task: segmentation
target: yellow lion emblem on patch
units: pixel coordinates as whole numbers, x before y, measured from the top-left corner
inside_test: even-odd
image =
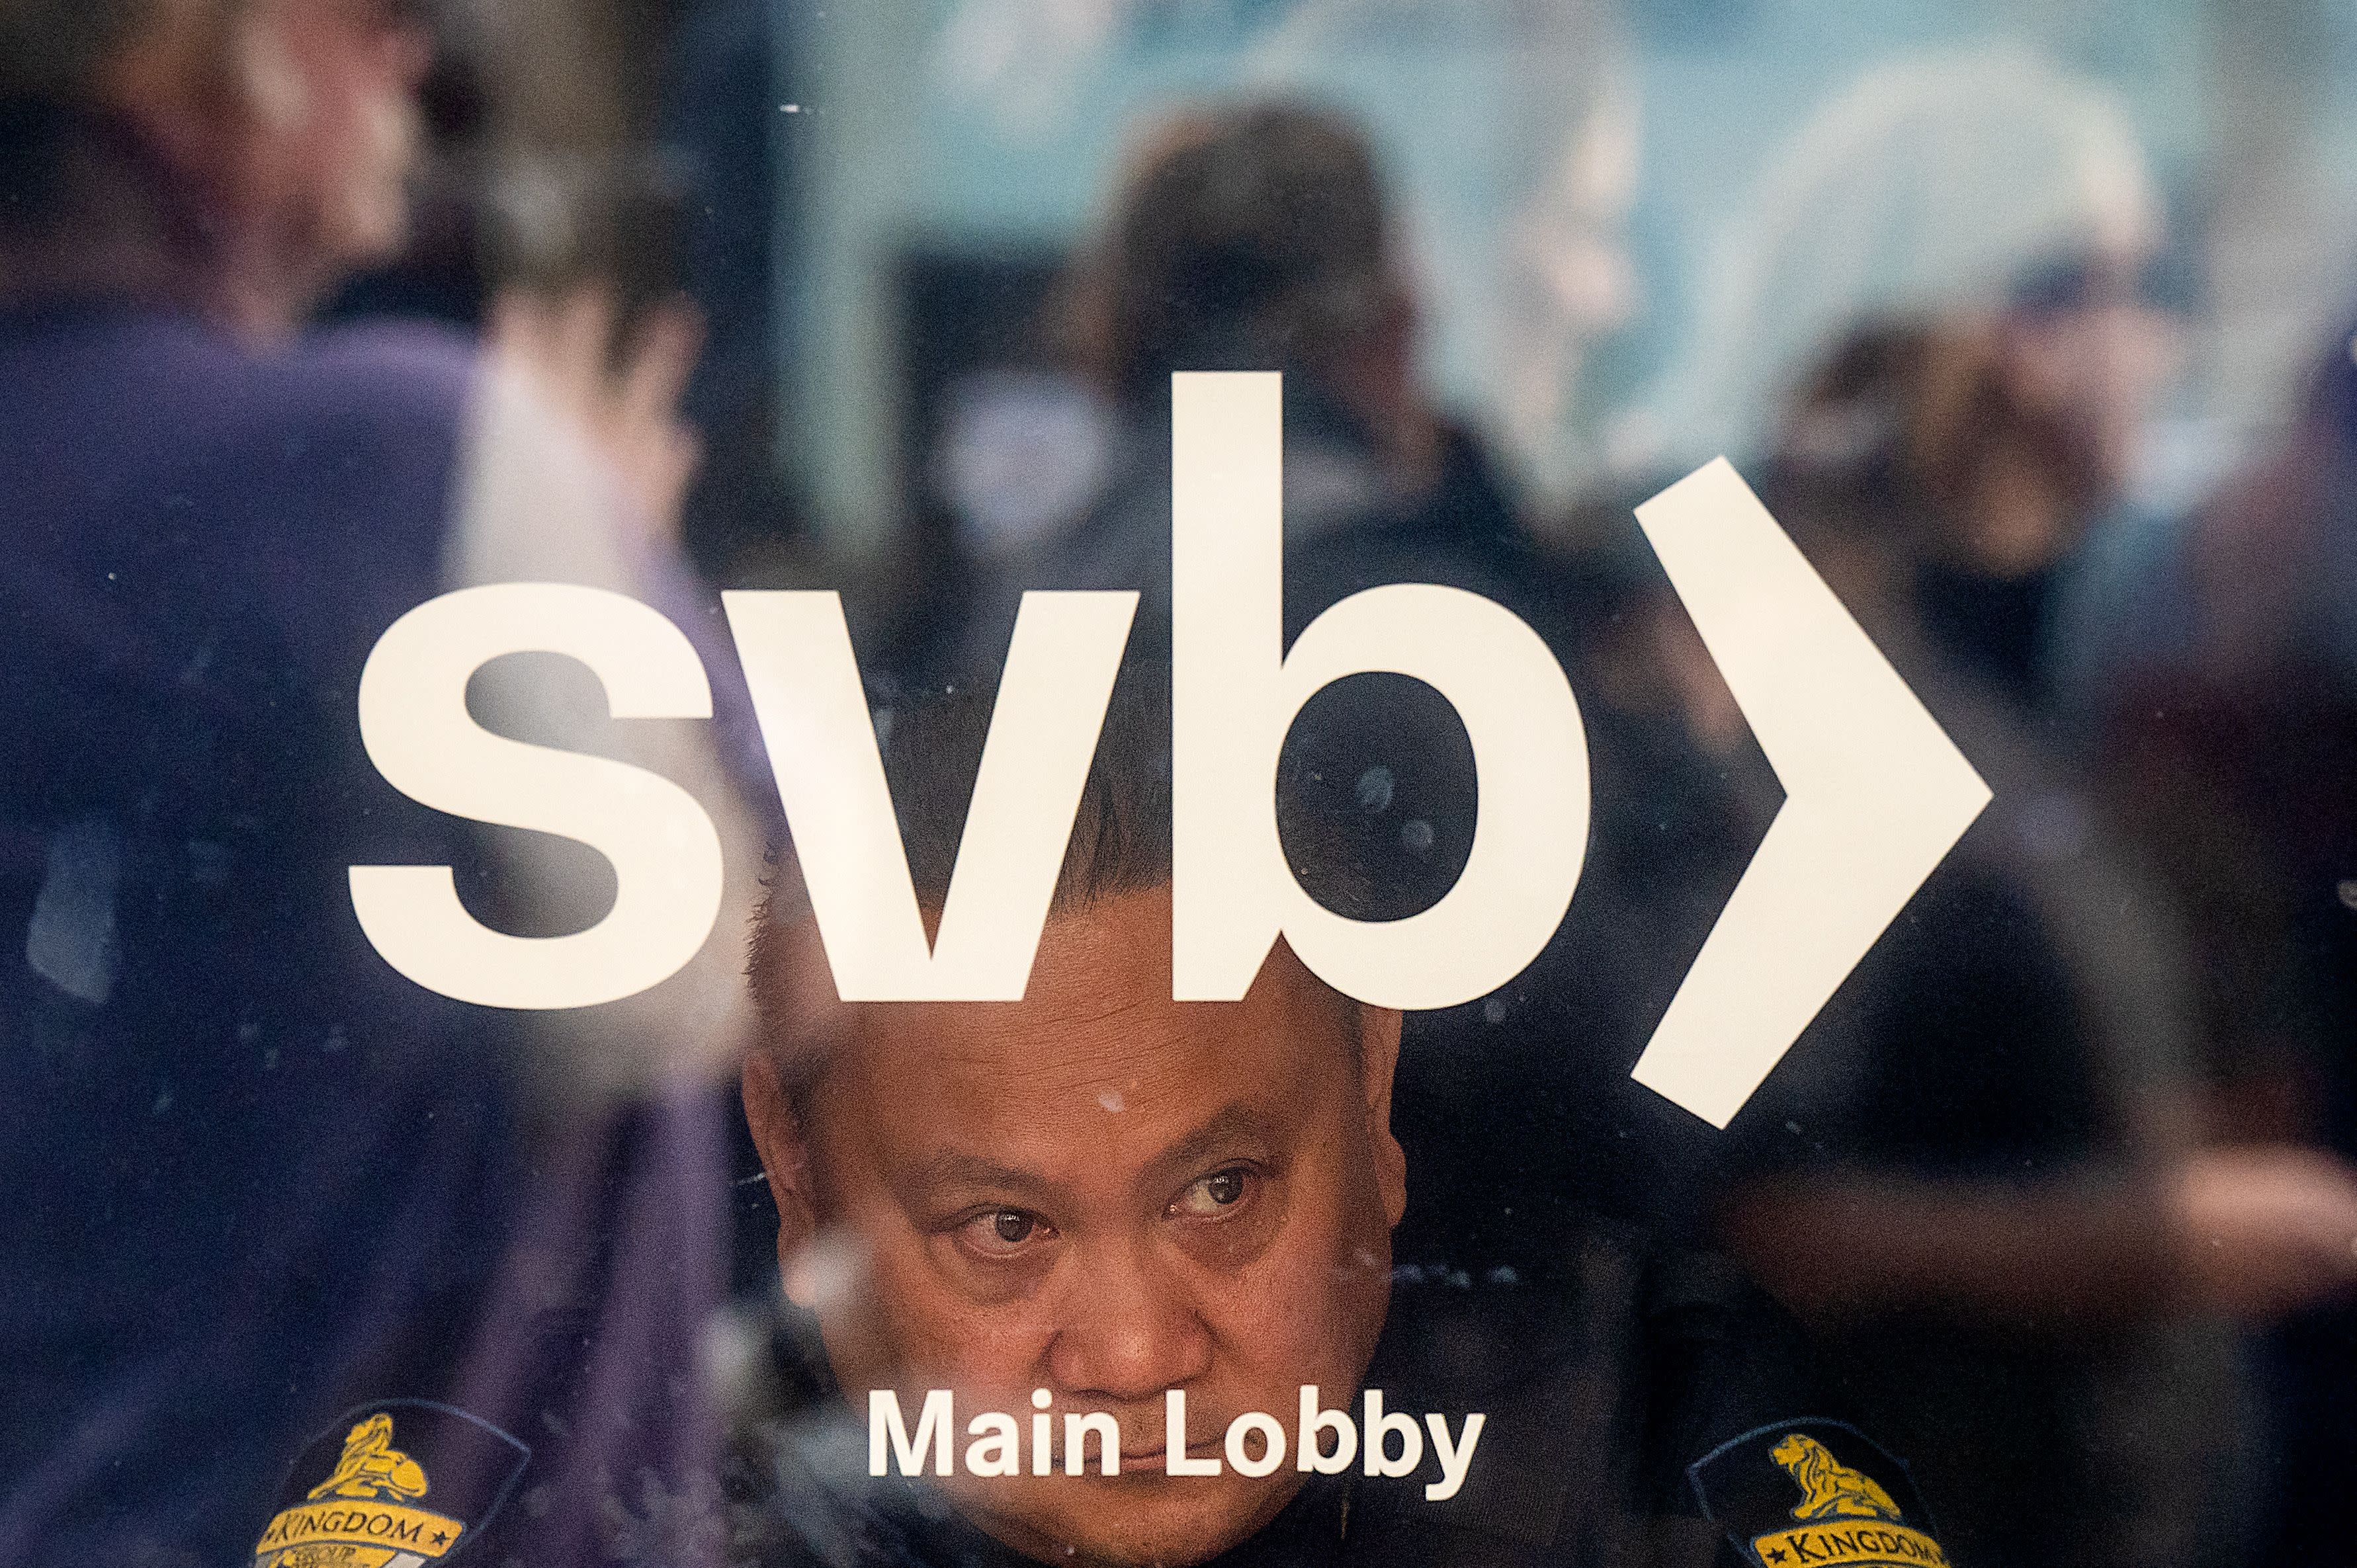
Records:
[[[425,1497],[429,1487],[424,1467],[414,1459],[393,1447],[393,1428],[391,1415],[380,1412],[354,1425],[348,1434],[340,1458],[330,1476],[308,1493],[310,1501],[330,1496],[346,1498],[408,1500]]]
[[[1808,1521],[1839,1519],[1900,1520],[1903,1512],[1885,1488],[1865,1474],[1841,1464],[1820,1442],[1795,1432],[1784,1436],[1770,1452],[1770,1457],[1789,1474],[1804,1494],[1803,1501],[1792,1510],[1793,1519]]]

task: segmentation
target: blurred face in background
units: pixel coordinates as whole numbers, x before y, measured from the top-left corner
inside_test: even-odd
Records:
[[[197,195],[219,240],[206,292],[226,315],[247,326],[286,326],[344,276],[396,254],[406,238],[411,178],[421,142],[415,94],[431,59],[431,42],[422,24],[401,0],[158,0],[139,34],[106,73],[102,96],[140,127],[178,177]]]
[[[747,1071],[747,1108],[772,1179],[779,1187],[790,1291],[817,1312],[829,1359],[854,1409],[865,1416],[868,1389],[895,1388],[911,1419],[929,1388],[955,1390],[959,1443],[974,1412],[1006,1411],[1028,1427],[1035,1389],[1048,1391],[1060,1444],[1062,1412],[1108,1412],[1120,1424],[1121,1473],[1103,1477],[1092,1441],[1086,1476],[954,1477],[941,1482],[974,1523],[1035,1559],[1087,1563],[1197,1563],[1244,1539],[1277,1512],[1303,1479],[1290,1458],[1271,1476],[1172,1477],[1165,1472],[1165,1391],[1186,1391],[1189,1454],[1216,1459],[1231,1420],[1252,1410],[1291,1421],[1303,1383],[1340,1405],[1362,1376],[1387,1311],[1391,1230],[1404,1206],[1404,1157],[1388,1127],[1399,1015],[1351,1004],[1317,982],[1280,943],[1245,999],[1231,1004],[1172,1000],[1168,892],[1127,895],[1049,921],[1021,1003],[870,1004],[846,1009],[848,1027],[802,1104],[802,1128],[758,1066]]]
[[[2179,364],[2181,324],[2141,284],[2149,263],[2142,252],[2124,252],[2104,255],[2075,271],[2072,287],[2055,305],[2015,312],[2009,326],[2010,352],[2024,398],[2030,403],[2074,411],[2104,500],[2116,499],[2130,482],[2139,459],[2142,437],[2160,393]]]
[[[1965,502],[1948,512],[1949,536],[1932,552],[1958,567],[2000,581],[2044,571],[2072,553],[2097,522],[2124,499],[2134,478],[2155,404],[2177,361],[2178,321],[2147,295],[2136,254],[2105,254],[2058,272],[2044,297],[2032,296],[1985,328],[1976,351],[1972,332],[1934,334],[1933,371],[1917,410],[1928,414],[1946,395],[1957,448],[1975,454],[1955,492]]]
[[[1877,492],[1882,549],[1992,583],[2030,579],[2065,559],[2130,489],[2155,402],[2176,365],[2180,324],[2143,283],[2144,268],[2124,254],[2079,262],[2031,274],[2008,307],[1879,323],[1860,330],[1830,359],[1803,396],[1782,446],[1800,469],[1835,473]]]
[[[378,262],[396,253],[405,240],[410,204],[408,191],[422,139],[415,94],[430,62],[430,42],[407,12],[389,0],[263,0],[257,8],[252,48],[260,120],[257,150],[281,245],[338,273]]]

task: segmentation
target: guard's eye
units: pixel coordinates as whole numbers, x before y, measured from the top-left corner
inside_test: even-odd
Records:
[[[1174,1217],[1193,1218],[1218,1218],[1235,1209],[1251,1195],[1256,1175],[1247,1167],[1233,1165],[1200,1177],[1181,1192],[1169,1208]]]
[[[1005,1259],[1019,1256],[1054,1234],[1052,1228],[1039,1216],[1020,1209],[1003,1208],[981,1211],[968,1218],[957,1228],[956,1236],[963,1246],[985,1258]]]

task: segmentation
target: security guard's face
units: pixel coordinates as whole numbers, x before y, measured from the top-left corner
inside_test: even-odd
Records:
[[[748,1070],[748,1110],[780,1184],[790,1287],[816,1310],[843,1389],[864,1416],[870,1389],[895,1388],[912,1431],[927,1389],[954,1390],[958,1476],[941,1483],[983,1529],[1033,1556],[1059,1563],[1180,1563],[1202,1560],[1244,1539],[1278,1511],[1303,1478],[1291,1455],[1265,1479],[1243,1477],[1222,1459],[1229,1422],[1255,1410],[1295,1427],[1301,1384],[1318,1384],[1328,1404],[1342,1404],[1365,1369],[1386,1310],[1391,1230],[1404,1208],[1403,1156],[1387,1126],[1399,1015],[1351,1005],[1318,983],[1281,945],[1241,1004],[1181,1004],[1172,1001],[1168,893],[1129,897],[1049,924],[1025,1002],[859,1007],[795,1130],[766,1064]],[[1092,1438],[1084,1477],[1063,1474],[1063,1413],[1108,1412],[1121,1431],[1120,1475],[1102,1477]],[[1022,1435],[1021,1477],[967,1475],[968,1423],[991,1411],[1011,1414]],[[1171,1477],[1165,1470],[1166,1391],[1185,1391],[1187,1455],[1223,1461],[1219,1477]],[[1055,1418],[1056,1475],[1031,1475],[1034,1392],[1045,1389]]]

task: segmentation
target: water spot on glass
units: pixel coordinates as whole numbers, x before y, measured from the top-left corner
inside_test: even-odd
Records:
[[[1359,778],[1353,789],[1360,807],[1372,814],[1379,815],[1388,811],[1393,802],[1395,792],[1395,780],[1388,768],[1378,766],[1368,768]]]
[[[121,876],[121,847],[112,824],[102,817],[89,817],[68,824],[52,836],[48,847],[44,877],[27,931],[26,953],[30,969],[63,993],[96,1006],[106,1004],[120,969],[121,954],[116,920],[117,893]]]
[[[1403,824],[1400,835],[1402,844],[1409,853],[1420,857],[1427,855],[1433,847],[1436,836],[1434,827],[1426,819],[1413,819]]]

